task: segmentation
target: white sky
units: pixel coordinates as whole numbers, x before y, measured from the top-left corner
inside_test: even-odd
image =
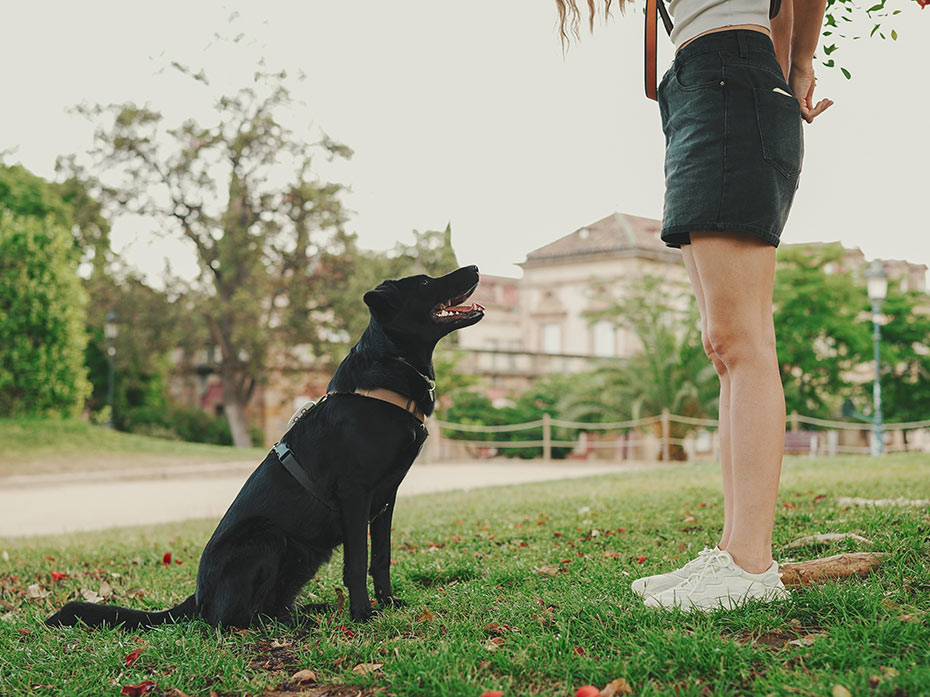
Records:
[[[200,65],[213,54],[203,52],[215,32],[231,33],[226,21],[232,9],[242,13],[234,29],[247,31],[253,54],[265,53],[271,65],[306,71],[306,119],[355,150],[356,157],[328,173],[353,189],[344,200],[354,213],[348,226],[368,249],[389,249],[397,240],[412,241],[411,229],[441,229],[450,220],[459,261],[478,264],[483,272],[516,276],[527,252],[615,211],[661,218],[663,141],[657,106],[642,94],[642,5],[602,26],[563,56],[555,30],[556,13],[553,0],[447,0],[264,2],[189,2],[133,3],[123,2],[7,2],[0,14],[0,151],[16,148],[6,162],[20,162],[41,176],[52,177],[56,155],[84,152],[90,142],[90,125],[65,111],[77,102],[146,102],[176,117],[197,113],[196,100],[159,69],[169,58]],[[835,69],[819,68],[818,95],[832,98],[837,104],[805,129],[806,151],[801,187],[782,240],[789,242],[839,240],[871,257],[898,258],[930,265],[930,206],[928,200],[930,81],[927,76],[930,17],[911,0],[891,0],[888,6],[905,9],[894,21],[899,39],[846,41],[833,56],[854,74],[849,82]],[[156,277],[170,255],[176,271],[191,273],[194,261],[186,246],[156,237],[147,221],[117,220],[113,248]],[[230,62],[210,73],[229,84],[245,84],[252,68]],[[672,57],[672,44],[662,40],[662,71]]]

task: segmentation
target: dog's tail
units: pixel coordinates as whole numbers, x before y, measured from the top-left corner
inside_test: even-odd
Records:
[[[127,629],[134,629],[142,627],[149,627],[176,622],[181,619],[195,616],[197,607],[194,594],[178,605],[165,611],[155,612],[148,612],[107,605],[82,602],[70,602],[46,620],[45,624],[52,627],[67,626],[74,626],[80,622],[92,627],[103,626],[113,627],[120,625]]]

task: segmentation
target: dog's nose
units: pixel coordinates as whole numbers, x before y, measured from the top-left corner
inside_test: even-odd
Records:
[[[466,267],[475,273],[479,273],[479,269],[478,269],[477,265],[471,265],[467,267]]]

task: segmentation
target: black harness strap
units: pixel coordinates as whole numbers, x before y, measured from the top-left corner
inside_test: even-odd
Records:
[[[295,454],[282,439],[272,447],[279,461],[292,477],[312,496],[320,503],[332,512],[336,512],[335,508],[315,491],[312,483]]]

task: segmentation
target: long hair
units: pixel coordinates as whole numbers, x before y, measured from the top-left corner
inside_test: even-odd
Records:
[[[582,11],[576,6],[576,0],[556,0],[560,21],[560,35],[564,47],[570,41],[570,37],[580,38],[580,26],[582,18]],[[595,18],[599,14],[598,7],[602,4],[600,0],[586,0],[588,11],[588,22],[589,30],[593,32]],[[603,17],[608,17],[613,0],[603,0]],[[622,14],[625,9],[626,4],[634,0],[617,0]]]

